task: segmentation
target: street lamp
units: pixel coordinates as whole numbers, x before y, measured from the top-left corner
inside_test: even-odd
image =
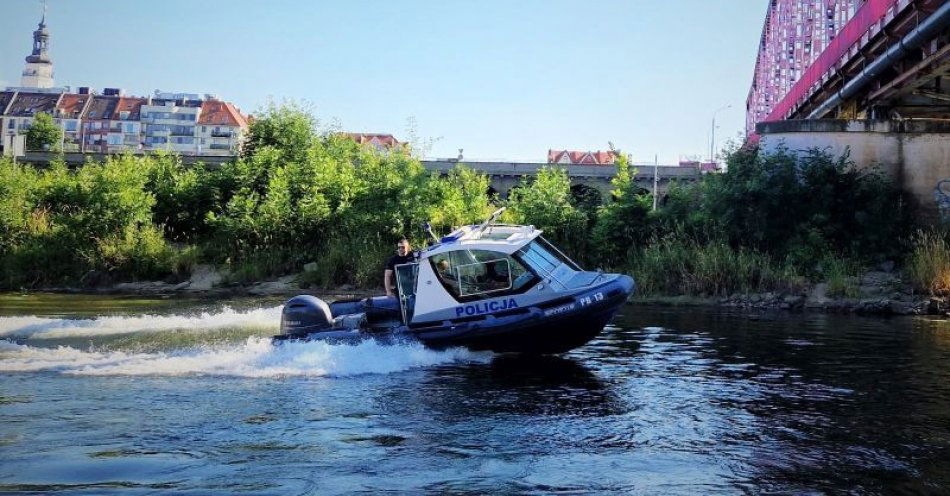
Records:
[[[710,163],[714,162],[715,157],[714,153],[715,143],[716,117],[716,116],[720,111],[728,109],[733,106],[730,104],[719,108],[714,111],[712,118],[711,138],[710,143]]]

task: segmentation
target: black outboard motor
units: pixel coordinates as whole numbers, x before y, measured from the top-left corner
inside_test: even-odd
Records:
[[[329,305],[319,298],[308,295],[299,295],[287,301],[282,312],[279,339],[290,339],[302,337],[312,333],[331,329],[335,323]]]

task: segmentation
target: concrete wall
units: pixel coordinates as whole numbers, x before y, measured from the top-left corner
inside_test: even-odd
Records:
[[[940,219],[950,222],[950,121],[939,120],[871,121],[826,120],[814,121],[795,120],[759,124],[757,130],[760,137],[760,149],[770,153],[783,146],[792,151],[801,151],[818,147],[838,156],[849,151],[851,160],[860,168],[876,167],[897,182],[918,204],[922,220],[930,222]]]

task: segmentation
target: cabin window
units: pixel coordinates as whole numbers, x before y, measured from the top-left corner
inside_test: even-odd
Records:
[[[443,253],[429,257],[433,270],[442,284],[453,297],[460,301],[470,301],[523,292],[535,283],[539,279],[519,261],[510,255],[499,252],[483,250],[457,250]]]
[[[549,273],[554,271],[563,264],[573,270],[582,270],[579,266],[541,237],[539,237],[518,251],[519,256],[534,268],[542,273]]]
[[[542,238],[539,237],[518,251],[516,256],[526,264],[540,277],[550,281],[554,281],[565,287],[575,272],[582,270],[579,266]]]

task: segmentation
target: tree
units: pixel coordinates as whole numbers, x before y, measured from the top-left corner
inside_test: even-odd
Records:
[[[260,150],[265,147],[272,147],[280,151],[283,159],[287,161],[300,162],[304,161],[311,146],[318,140],[317,127],[317,121],[307,109],[299,104],[291,102],[280,105],[270,102],[265,108],[258,112],[250,125],[242,147],[242,158],[252,157]]]
[[[29,150],[40,150],[59,151],[61,143],[63,139],[63,131],[54,121],[51,115],[44,113],[38,113],[34,118],[33,122],[26,132],[26,148]]]
[[[534,225],[545,231],[545,235],[550,238],[557,244],[564,246],[569,253],[577,257],[583,257],[587,251],[587,216],[573,204],[569,176],[564,168],[542,167],[533,181],[523,181],[521,187],[513,190],[508,203],[511,218],[516,223]]]
[[[610,181],[614,187],[611,193],[614,200],[600,207],[597,220],[591,232],[592,241],[597,265],[604,268],[616,268],[623,265],[631,249],[643,245],[651,235],[653,225],[651,212],[652,204],[652,196],[641,192],[635,181],[636,169],[630,166],[628,159],[624,154],[619,154],[617,161],[617,175]]]

